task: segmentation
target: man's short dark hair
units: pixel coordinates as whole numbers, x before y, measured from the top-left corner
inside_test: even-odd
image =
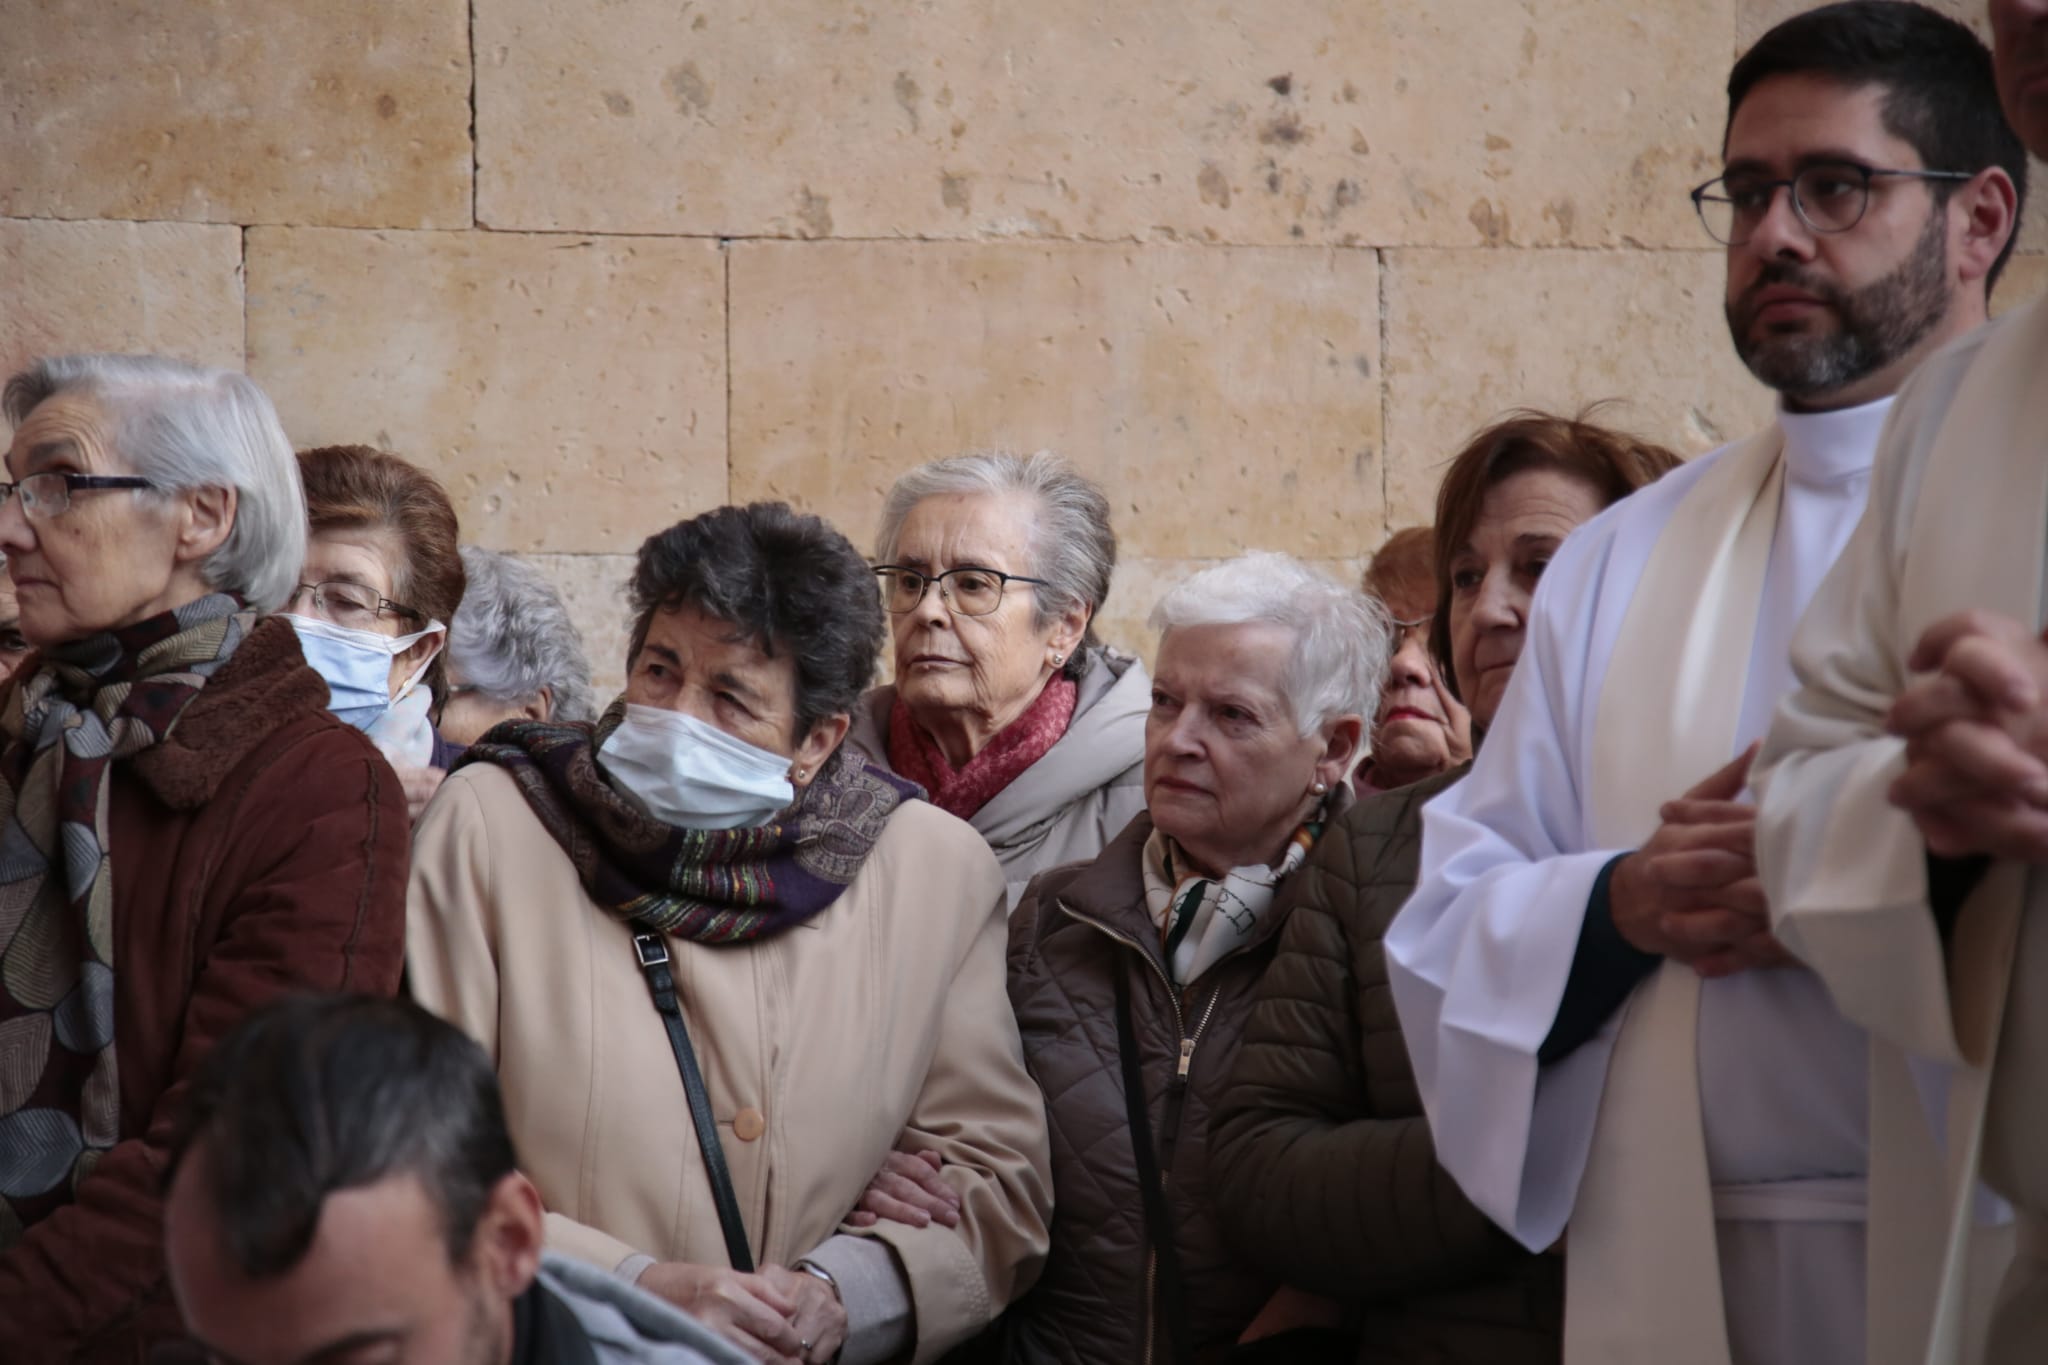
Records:
[[[1977,173],[1996,165],[2010,175],[2023,209],[2027,190],[2027,150],[2006,120],[1999,101],[1991,53],[1966,26],[1922,5],[1903,0],[1848,0],[1801,13],[1773,27],[1736,62],[1727,85],[1729,128],[1744,98],[1762,81],[1777,76],[1810,74],[1852,89],[1876,84],[1886,88],[1881,114],[1887,132],[1914,147],[1925,169]],[[1996,282],[2018,239],[2017,225],[1986,280],[1987,292]],[[1944,203],[1957,182],[1929,182],[1937,204]]]
[[[728,624],[770,656],[789,656],[794,662],[796,737],[799,741],[824,717],[850,711],[871,680],[886,633],[879,585],[867,560],[830,523],[776,501],[718,507],[648,538],[640,548],[630,593],[635,615],[628,658],[629,671],[645,642],[654,612],[691,607]]]
[[[494,1187],[517,1167],[496,1076],[484,1051],[458,1029],[409,1001],[356,996],[299,996],[253,1013],[211,1052],[197,1072],[173,1144],[166,1189],[193,1147],[202,1144],[202,1174],[234,1264],[255,1280],[285,1274],[303,1258],[314,1237],[326,1197],[402,1174],[417,1176],[440,1212],[451,1262],[466,1262],[477,1225]]]

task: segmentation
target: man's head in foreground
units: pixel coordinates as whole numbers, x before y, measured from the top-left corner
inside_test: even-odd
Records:
[[[166,1199],[166,1251],[170,1277],[191,1334],[225,1365],[504,1365],[511,1353],[514,1301],[532,1285],[544,1242],[538,1192],[516,1168],[495,1075],[482,1049],[455,1028],[409,1002],[355,997],[292,999],[254,1015],[216,1048],[199,1071],[174,1148]]]

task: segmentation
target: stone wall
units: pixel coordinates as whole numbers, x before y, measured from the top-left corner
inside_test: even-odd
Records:
[[[972,447],[1059,447],[1103,481],[1115,505],[1124,560],[1104,622],[1110,638],[1148,648],[1141,621],[1160,590],[1195,565],[1252,546],[1289,549],[1349,576],[1388,529],[1423,517],[1442,463],[1471,429],[1505,407],[1627,399],[1617,418],[1694,452],[1755,425],[1770,405],[1732,357],[1719,312],[1721,263],[1684,196],[1715,169],[1727,65],[1740,46],[1797,6],[1780,0],[1123,0],[755,0],[354,0],[0,0],[0,365],[53,349],[150,349],[248,369],[272,391],[296,442],[370,441],[407,454],[444,478],[473,540],[536,555],[578,605],[602,683],[621,675],[621,585],[638,540],[671,520],[730,498],[784,497],[832,517],[865,548],[888,480],[912,462]],[[2018,261],[2002,303],[2048,287],[2048,258]],[[1981,25],[1981,0],[1944,0]],[[2038,211],[2025,243],[2048,247]]]

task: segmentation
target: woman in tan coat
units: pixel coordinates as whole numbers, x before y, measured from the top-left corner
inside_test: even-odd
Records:
[[[765,1361],[930,1360],[986,1323],[1035,1279],[1046,1251],[1050,1185],[1043,1104],[1025,1069],[1014,1021],[988,1004],[1004,991],[1004,879],[982,839],[840,744],[882,641],[882,609],[869,567],[834,529],[778,504],[718,508],[643,544],[631,592],[637,613],[626,692],[595,726],[511,721],[473,747],[427,811],[418,832],[410,904],[410,976],[417,997],[471,1031],[494,1054],[521,1163],[548,1202],[550,1245],[627,1277],[689,1310]],[[939,1168],[959,1211],[946,1221],[838,1229],[898,1144]],[[688,1096],[690,1065],[701,1069],[702,1104]]]

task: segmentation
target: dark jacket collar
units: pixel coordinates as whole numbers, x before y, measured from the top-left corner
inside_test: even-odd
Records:
[[[179,810],[195,810],[208,802],[231,771],[288,725],[326,712],[329,694],[325,681],[305,663],[294,631],[281,616],[260,619],[228,660],[211,677],[162,742],[136,755],[131,769],[166,805]]]
[[[1148,812],[1141,812],[1090,862],[1067,865],[1044,873],[1039,880],[1040,916],[1046,915],[1048,901],[1069,918],[1079,918],[1135,946],[1164,971],[1165,961],[1158,930],[1147,906],[1143,867],[1144,848],[1154,828]],[[1275,894],[1279,912],[1266,916],[1255,936],[1229,954],[1233,957],[1263,945],[1279,932],[1298,892],[1301,868],[1282,882]],[[1354,800],[1347,785],[1340,788],[1331,800],[1322,837],[1329,838]]]
[[[537,1279],[514,1304],[514,1339],[510,1365],[596,1365],[596,1355],[580,1323],[569,1309]]]

